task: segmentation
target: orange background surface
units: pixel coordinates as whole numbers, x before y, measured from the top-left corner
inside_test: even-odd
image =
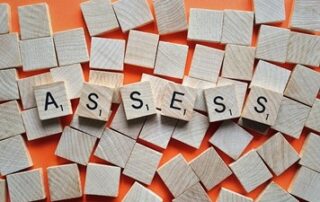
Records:
[[[90,38],[83,19],[80,8],[81,0],[45,0],[49,5],[51,15],[53,31],[55,32],[73,28],[81,27],[85,28],[88,47],[90,49]],[[48,201],[50,197],[47,184],[47,177],[46,168],[50,166],[69,163],[70,162],[54,155],[55,150],[61,134],[26,143],[31,154],[34,165],[33,168],[44,168],[44,177]],[[172,139],[166,151],[149,145],[147,145],[164,153],[160,165],[166,162],[179,153],[183,154],[185,158],[189,161],[198,155],[211,145],[208,141],[221,123],[212,123],[204,139],[200,149],[197,150]],[[250,11],[253,9],[252,0],[185,0],[186,6],[187,16],[189,16],[189,8],[202,8],[222,10],[227,9],[245,10]],[[267,182],[247,195],[237,179],[233,175],[210,191],[208,193],[213,201],[215,201],[219,192],[221,187],[224,187],[253,198],[256,198],[267,185]],[[114,198],[87,196],[71,201],[120,201],[135,181],[121,174],[121,183],[118,197]],[[184,44],[188,44],[190,46],[185,73],[187,75],[189,70],[195,44],[186,41],[187,31],[181,33],[173,34],[166,36],[161,36],[160,40]],[[23,5],[44,2],[44,0],[0,0],[0,2],[6,2],[11,5],[12,15],[12,31],[19,32],[17,9],[18,6]],[[139,67],[125,65],[125,83],[132,83],[140,80],[142,73],[153,73],[150,70]],[[172,196],[158,175],[155,175],[153,183],[148,187],[162,197],[166,201],[171,201]],[[272,178],[274,181],[284,188],[287,189],[294,175],[298,168],[298,165],[294,165],[280,176]],[[270,135],[276,133],[272,130],[267,136],[251,133],[254,135],[254,139],[244,152],[246,152],[261,145]],[[299,140],[297,140],[286,137],[299,153],[306,136],[310,132],[305,129]],[[118,30],[101,37],[127,39],[127,35]],[[157,28],[155,22],[139,29],[143,31],[157,33]],[[292,0],[285,0],[286,8],[286,18],[289,19],[292,8]],[[19,77],[21,78],[48,71],[48,70],[24,73],[19,69]],[[86,167],[79,166],[81,173],[81,182],[83,187],[85,180],[85,173]],[[218,150],[218,152],[227,164],[231,163],[233,160]],[[88,80],[89,64],[82,64],[86,80]],[[70,124],[72,116],[62,118],[63,126]],[[89,162],[108,163],[92,156]],[[220,49],[224,49],[224,45],[214,44],[203,44]],[[254,33],[253,46],[255,45],[258,28],[256,25]],[[278,25],[276,26],[288,27],[288,20]],[[73,109],[75,109],[79,101],[78,100],[72,101]],[[280,65],[291,70],[294,65]],[[151,0],[149,0],[153,14],[154,12]],[[112,106],[114,112],[118,106]],[[172,80],[180,83],[182,80]]]

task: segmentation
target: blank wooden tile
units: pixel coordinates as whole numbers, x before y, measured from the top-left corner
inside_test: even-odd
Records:
[[[206,192],[203,188],[199,182],[188,189],[182,194],[176,198],[171,201],[176,202],[192,202],[196,201],[200,202],[210,202],[212,201]]]
[[[264,25],[263,24],[260,28],[257,45],[256,52],[256,58],[276,62],[285,63],[287,55],[288,44],[290,35],[290,30],[288,29],[270,26]],[[281,1],[277,0],[275,1],[279,2]]]
[[[245,191],[249,193],[268,180],[272,178],[272,175],[263,161],[255,150],[252,150],[246,154],[236,161],[232,163],[229,165],[231,169],[235,175],[238,179],[245,190]]]
[[[301,159],[299,162],[299,164],[314,170],[318,172],[320,172],[320,136],[310,132],[305,141],[300,154],[301,158]]]
[[[119,192],[120,178],[120,174],[121,170],[119,167],[93,163],[89,163],[87,167],[86,175],[85,188],[84,193],[87,195],[105,196],[112,197],[117,197]]]
[[[5,70],[0,70],[0,101],[3,101],[16,100],[20,98],[19,91],[17,83],[18,75],[16,69],[9,69]]]
[[[250,198],[240,194],[227,189],[222,187],[220,192],[219,193],[218,197],[217,202],[227,202],[225,201],[232,202],[253,202],[253,199]]]
[[[5,179],[0,179],[0,201],[6,202],[4,201],[6,201],[6,183]]]
[[[290,202],[298,202],[298,200],[296,199],[281,187],[277,184],[275,182],[271,182],[263,191],[258,197],[256,201],[259,202],[267,202],[271,201],[276,202],[285,202],[283,201]]]
[[[154,7],[155,11],[156,20],[158,31],[160,35],[176,33],[177,32],[184,31],[188,29],[188,25],[185,8],[185,4],[183,0],[153,0]]]
[[[254,13],[252,12],[247,11],[229,10],[225,10],[224,13],[224,20],[223,27],[221,43],[228,44],[247,45],[251,45],[253,32],[253,27]]]
[[[308,116],[307,120],[305,124],[306,127],[315,131],[320,132],[320,99],[316,99],[314,103]]]
[[[87,165],[97,138],[84,133],[79,131],[75,129],[73,129],[68,126],[66,126],[63,132],[56,149],[55,154],[55,155],[82,165]]]
[[[194,41],[211,42],[220,42],[221,40],[222,31],[223,19],[223,11],[205,9],[191,8],[190,11],[189,22],[188,37],[187,35],[188,40]]]
[[[195,173],[199,178],[201,182],[205,187],[208,191],[220,183],[232,174],[232,173],[228,166],[218,154],[214,149],[213,147],[209,147],[208,149],[203,152],[198,156],[192,160],[189,164],[191,166]]]
[[[23,121],[26,131],[27,138],[29,141],[49,136],[63,132],[62,131],[62,127],[59,119],[56,118],[43,121],[41,121],[38,112],[37,108],[33,108],[21,112]]]
[[[82,2],[80,5],[83,16],[90,35],[91,37],[104,34],[115,30],[119,28],[119,25],[114,11],[110,0],[89,0],[91,1]]]
[[[134,183],[127,193],[124,197],[122,201],[125,202],[136,202],[140,201],[147,202],[161,202],[163,201],[161,197],[160,197],[156,194],[142,185],[137,182],[134,182]]]
[[[136,142],[135,140],[121,134],[111,129],[106,128],[96,149],[94,155],[106,161],[122,168],[124,168],[129,158],[134,146]]]
[[[267,1],[263,0],[254,0],[253,3],[255,14],[255,22],[256,24],[273,23],[283,22],[286,18],[285,5],[285,1],[283,0],[271,0]]]
[[[44,187],[43,174],[42,168],[38,168],[40,169],[36,169],[9,175],[7,177],[8,189],[10,197],[11,202],[32,201],[44,200],[46,197],[46,195]]]
[[[218,129],[210,139],[209,142],[216,147],[222,151],[230,157],[235,160],[239,158],[242,153],[249,144],[253,138],[253,136],[248,132],[232,121],[224,121],[220,126]]]
[[[149,185],[151,184],[159,164],[162,156],[162,153],[160,153],[154,150],[142,145],[138,143],[134,145],[134,147],[129,158],[127,163],[123,171],[123,174],[136,180],[145,184]]]
[[[278,131],[297,139],[299,139],[307,119],[310,111],[310,107],[285,97],[282,100],[278,113],[276,121],[272,126],[272,128]]]
[[[22,66],[21,55],[20,56],[19,43],[19,38],[18,33],[10,33],[6,34],[0,35],[0,41],[1,45],[0,50],[0,69],[12,68],[13,67],[18,67]]]
[[[11,30],[11,8],[9,4],[5,3],[1,3],[0,6],[0,14],[1,12],[0,19],[0,34],[5,34],[10,32]]]
[[[20,27],[21,37],[22,40],[40,38],[44,37],[48,37],[52,35],[52,31],[50,14],[49,9],[47,3],[37,3],[39,4],[34,4],[22,6],[19,6],[18,9],[19,23]]]
[[[50,195],[50,200],[53,201],[66,200],[68,199],[79,198],[83,195],[82,194],[79,170],[77,164],[65,164],[67,165],[63,165],[48,167],[47,170],[49,187]]]
[[[145,0],[120,0],[118,1],[113,3],[113,7],[122,30],[122,32],[126,32],[132,29],[134,29],[150,23],[154,20],[149,6],[147,1]]]
[[[314,102],[319,91],[320,85],[320,73],[301,65],[297,65],[292,72],[291,76],[288,83],[284,93],[284,95],[288,97],[303,103],[307,105],[312,106]]]
[[[33,166],[32,160],[29,152],[27,148],[24,140],[22,136],[19,135],[0,141],[0,151],[1,149],[0,157],[0,174],[3,176],[20,171]]]
[[[179,44],[161,41],[160,41],[158,46],[158,50],[156,60],[155,66],[154,73],[158,75],[165,76],[182,79],[184,74],[187,57],[188,50],[188,46],[186,45]]]
[[[189,76],[192,77],[204,80],[213,82],[217,82],[217,80],[219,76],[222,63],[224,56],[224,51],[222,50],[216,49],[201,45],[196,45],[195,50],[192,61],[190,70],[189,72]]]
[[[192,115],[192,117],[188,122],[180,120],[179,120],[173,133],[172,138],[190,146],[194,148],[199,149],[205,135],[209,127],[209,124],[208,117],[199,113],[195,111]]]

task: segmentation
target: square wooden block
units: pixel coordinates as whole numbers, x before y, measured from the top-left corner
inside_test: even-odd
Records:
[[[240,194],[227,189],[222,187],[219,193],[218,197],[217,202],[224,202],[228,201],[233,202],[253,202],[253,199]]]
[[[307,120],[305,124],[306,127],[313,130],[317,132],[320,132],[320,99],[316,99],[312,107]]]
[[[212,201],[204,189],[199,182],[185,191],[184,193],[172,200],[172,202],[192,202],[196,201],[207,202],[212,202]]]
[[[261,25],[259,33],[256,51],[256,58],[275,62],[285,63],[286,61],[287,55],[288,45],[290,34],[291,33],[289,29],[281,28],[272,26],[262,25]],[[277,0],[275,1],[279,2],[281,1]]]
[[[0,19],[0,34],[6,34],[10,32],[11,30],[11,8],[9,4],[5,3],[1,3],[0,6],[0,14],[1,12]]]
[[[9,175],[7,177],[8,189],[10,197],[11,202],[28,201],[35,201],[44,200],[46,197],[45,189],[44,188],[43,173],[42,168],[38,168],[40,169],[36,169]]]
[[[217,49],[197,44],[195,48],[195,50],[192,61],[189,73],[189,76],[192,77],[212,82],[216,83],[218,79],[220,72],[222,63],[224,56],[224,51],[222,50]]]
[[[252,150],[246,154],[236,161],[232,163],[229,165],[231,169],[240,182],[243,187],[247,193],[249,193],[268,180],[272,178],[272,175],[263,161],[255,150]]]
[[[96,149],[94,155],[104,160],[122,168],[124,168],[129,158],[134,146],[136,142],[136,141],[115,131],[111,129],[106,128]]]
[[[129,33],[125,57],[125,63],[127,64],[139,66],[148,68],[152,69],[154,68],[157,51],[159,39],[159,35],[151,33],[144,32],[140,31],[132,30]]]
[[[18,67],[22,66],[22,62],[20,53],[19,44],[19,38],[18,33],[10,33],[6,34],[0,35],[0,45],[1,43],[0,52],[0,69],[12,68],[13,67]]]
[[[299,202],[296,198],[291,195],[285,190],[277,184],[275,182],[271,182],[263,191],[258,197],[256,200],[258,202],[264,202],[268,201],[279,202],[285,202],[283,201],[292,202]]]
[[[153,179],[161,159],[162,155],[162,153],[160,153],[154,150],[142,145],[138,143],[137,142],[134,147],[126,165],[123,171],[123,174],[136,180],[148,185],[150,185]]]
[[[6,183],[5,179],[0,179],[0,201],[6,202],[4,201],[6,201]]]
[[[110,0],[93,0],[89,1],[83,2],[80,5],[83,16],[90,35],[91,37],[104,34],[115,30],[119,28],[119,25],[114,11]]]
[[[247,11],[229,10],[225,10],[224,13],[224,20],[222,32],[222,37],[221,42],[224,44],[229,44],[245,45],[250,46],[252,42],[253,29],[254,13],[252,12]]]
[[[271,0],[267,1],[263,0],[254,0],[253,2],[255,14],[255,24],[274,23],[282,22],[286,19],[285,2],[284,0]]]
[[[237,123],[242,127],[250,131],[255,132],[262,135],[267,135],[271,127],[272,126],[270,126],[260,123],[247,119],[240,117]]]
[[[305,141],[300,154],[301,158],[301,159],[299,162],[299,164],[314,170],[318,172],[320,172],[320,136],[316,134],[310,132]]]
[[[50,195],[50,200],[53,201],[65,200],[69,199],[80,198],[82,195],[80,176],[79,170],[77,164],[65,164],[67,165],[62,165],[50,167],[47,168],[48,180]]]
[[[151,23],[154,19],[147,1],[145,0],[120,0],[118,1],[113,3],[113,7],[122,30],[122,32],[126,32],[132,29],[138,28],[147,24]]]
[[[180,85],[181,84],[169,83],[165,86],[167,87],[164,90],[164,94],[161,107],[161,114],[169,117],[187,121],[191,120],[193,114],[193,110],[195,102],[197,95],[197,90],[193,88]]]
[[[93,163],[89,163],[87,167],[86,175],[85,188],[84,193],[87,195],[107,196],[110,197],[117,197],[119,192],[120,178],[120,176],[121,168],[115,166],[111,166]]]
[[[49,7],[47,3],[40,3],[36,4],[32,4],[30,5],[20,6],[18,8],[18,13],[21,36],[22,41],[23,40],[39,38],[47,37],[52,36],[51,18],[50,17]]]
[[[137,201],[150,202],[161,202],[163,201],[161,197],[160,197],[156,194],[142,185],[137,182],[134,182],[134,183],[123,199],[123,202],[130,202],[134,201],[139,202]]]
[[[188,37],[187,35],[188,40],[194,41],[211,42],[220,42],[221,40],[223,21],[224,12],[222,11],[205,9],[191,8],[190,11],[189,22]]]
[[[158,75],[165,76],[182,79],[184,74],[187,57],[188,51],[188,46],[186,45],[179,44],[161,41],[160,41],[158,46],[158,50],[156,60],[155,66],[154,73]]]
[[[5,70],[0,70],[0,99],[1,103],[3,101],[16,100],[20,99],[20,96],[18,87],[17,83],[18,75],[16,69],[9,69]]]

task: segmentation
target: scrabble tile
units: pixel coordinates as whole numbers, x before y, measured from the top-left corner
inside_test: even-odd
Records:
[[[16,136],[0,141],[0,151],[1,149],[0,158],[0,172],[2,176],[3,176],[20,171],[33,166],[32,160],[29,152],[26,146],[24,139],[19,135],[20,136]]]
[[[134,30],[130,30],[126,49],[125,59],[125,63],[127,64],[139,66],[148,68],[152,69],[154,68],[157,51],[159,39],[159,35],[151,33],[143,32]]]
[[[307,201],[316,201],[319,199],[320,195],[319,188],[320,190],[320,174],[317,172],[309,169],[302,166],[297,172],[291,183],[290,187],[288,188],[288,192],[293,195]]]
[[[218,154],[214,149],[213,147],[209,147],[208,149],[203,152],[198,156],[192,160],[189,164],[191,166],[195,173],[199,178],[202,184],[205,186],[206,190],[210,190],[228,177],[232,174],[232,173],[228,166]]]
[[[66,200],[68,199],[79,198],[83,195],[82,194],[79,170],[77,164],[65,164],[67,165],[63,165],[48,167],[47,170],[49,187],[50,195],[50,200],[53,201]]]
[[[183,0],[153,0],[153,3],[155,12],[156,20],[158,31],[160,35],[170,34],[178,32],[187,30],[188,26],[185,8],[185,4]]]
[[[106,128],[96,149],[94,155],[106,161],[122,168],[124,168],[129,158],[134,146],[136,142],[136,141],[115,131],[111,129]]]
[[[192,186],[192,187],[188,189],[182,194],[173,200],[173,202],[191,202],[196,201],[207,202],[211,202],[211,200],[207,193],[206,192],[203,188],[200,183],[198,183]]]
[[[192,116],[192,117],[188,122],[179,120],[173,133],[172,138],[190,146],[194,148],[199,149],[205,135],[209,127],[209,124],[208,117],[199,113],[195,111]]]
[[[86,178],[84,194],[89,195],[105,196],[112,197],[117,197],[119,192],[120,179],[120,175],[121,169],[118,167],[99,164],[93,163],[89,163],[87,167]]]
[[[38,109],[40,119],[42,120],[46,120],[60,117],[72,114],[72,110],[70,100],[68,100],[66,90],[64,83],[65,82],[55,82],[55,83],[38,86],[34,87],[34,93]]]
[[[0,201],[4,201],[5,202],[6,200],[6,181],[4,179],[0,179]]]
[[[15,100],[20,99],[19,91],[17,83],[18,75],[16,69],[8,69],[6,70],[0,70],[0,99],[1,103],[3,101]]]
[[[288,97],[303,103],[307,105],[312,106],[315,101],[317,95],[319,91],[320,85],[320,73],[301,65],[297,65],[292,72],[291,76],[288,83],[284,93],[284,95]]]
[[[257,45],[256,52],[256,58],[275,62],[285,63],[286,61],[288,46],[289,39],[290,35],[290,30],[288,29],[270,26],[264,25],[263,24],[260,28]],[[275,1],[279,2],[281,1],[277,0]]]
[[[315,131],[320,132],[320,99],[316,99],[312,107],[306,122],[305,125],[306,127]]]
[[[242,127],[249,130],[250,131],[255,132],[262,135],[267,135],[271,127],[268,125],[267,125],[250,120],[240,117],[238,121],[238,124]]]
[[[10,197],[11,202],[17,201],[15,202],[24,201],[33,201],[44,200],[46,197],[45,189],[44,188],[43,173],[42,168],[38,168],[40,169],[36,169],[9,175],[7,177],[8,189]]]
[[[282,100],[278,113],[277,118],[275,122],[272,126],[272,128],[276,130],[294,138],[299,139],[303,129],[308,117],[310,111],[310,107],[285,97]]]
[[[150,185],[153,179],[160,161],[162,154],[154,150],[142,145],[138,143],[134,145],[134,147],[129,158],[127,163],[123,171],[123,174],[136,180],[145,184]]]
[[[20,49],[22,61],[23,69],[23,71],[30,71],[39,70],[47,68],[55,67],[58,65],[57,62],[56,54],[53,39],[52,37],[47,37],[45,38],[40,38],[22,41],[20,41]]]
[[[224,201],[233,202],[253,202],[253,199],[250,198],[240,194],[227,189],[222,187],[220,192],[219,193],[218,197],[217,202],[226,202]]]
[[[11,8],[9,4],[5,3],[1,3],[0,6],[0,14],[1,12],[0,19],[0,34],[6,34],[10,32],[11,30]]]
[[[101,35],[115,30],[119,28],[119,25],[114,11],[110,0],[93,0],[89,1],[83,2],[80,5],[83,16],[90,35],[91,37]]]
[[[188,50],[188,46],[186,45],[179,44],[161,41],[160,41],[158,46],[158,50],[156,60],[154,72],[154,74],[176,78],[182,79],[184,74],[187,57]]]
[[[219,75],[222,63],[224,56],[224,51],[217,49],[216,49],[201,45],[196,45],[195,50],[192,61],[189,73],[189,76],[192,77],[204,80],[213,82],[217,82]]]
[[[30,5],[20,6],[18,8],[18,13],[21,36],[22,41],[23,40],[39,38],[52,36],[52,30],[49,9],[48,5],[45,3],[40,3],[36,4],[32,4]]]
[[[301,159],[299,162],[300,165],[307,167],[314,170],[318,172],[320,172],[320,136],[310,132],[305,141],[300,154],[301,158]]]
[[[266,202],[268,201],[281,202],[285,201],[290,202],[298,202],[298,200],[296,199],[281,187],[274,182],[271,182],[263,191],[258,197],[256,201],[259,202]]]
[[[191,8],[190,11],[189,22],[188,37],[187,35],[188,40],[194,41],[213,42],[220,42],[221,40],[222,31],[223,19],[223,11],[205,9]]]
[[[139,202],[137,201],[152,202],[161,202],[163,201],[161,197],[160,197],[156,194],[150,190],[146,188],[142,185],[137,182],[134,182],[134,183],[127,193],[124,197],[122,201],[125,202],[130,202],[134,201]]]
[[[271,0],[267,1],[263,0],[254,0],[253,3],[255,14],[255,22],[256,24],[273,23],[277,23],[282,22],[286,19],[285,2],[284,0]]]
[[[178,119],[187,121],[191,120],[193,114],[193,110],[197,94],[197,90],[193,88],[184,86],[178,84],[172,83],[168,83],[165,89],[164,90],[164,94],[161,107],[162,111],[161,110],[162,115]]]
[[[154,20],[149,6],[147,1],[145,0],[120,0],[118,1],[113,3],[113,7],[122,30],[122,32],[126,32],[132,29],[134,29],[150,23]]]
[[[26,131],[26,133],[28,141],[46,137],[49,136],[63,132],[62,131],[62,127],[59,119],[56,118],[43,121],[41,121],[38,112],[37,108],[33,108],[31,109],[25,110],[21,113],[23,121]]]
[[[4,103],[0,104],[0,140],[17,135],[23,134],[25,132],[25,128],[23,124],[23,122],[20,111],[20,108],[16,100]]]
[[[22,66],[21,55],[20,56],[19,43],[19,38],[18,33],[10,33],[6,34],[0,35],[0,41],[1,45],[0,50],[0,69],[12,68],[13,67],[18,67]]]
[[[232,121],[224,121],[220,126],[216,132],[214,134],[209,140],[210,143],[222,151],[227,155],[232,158],[232,159],[237,160],[251,141],[252,141],[253,137],[252,135],[237,124]]]
[[[253,12],[245,11],[229,10],[225,10],[224,13],[224,19],[221,43],[226,44],[231,43],[229,44],[245,45],[250,46],[252,42],[253,28],[254,13]]]
[[[237,45],[228,44],[226,47],[225,54],[221,75],[222,77],[248,81],[252,80],[254,63],[256,48]]]
[[[286,62],[291,63],[314,66],[319,66],[320,62],[320,54],[316,54],[320,52],[320,38],[319,36],[300,33],[295,32],[291,32],[289,39],[288,47],[287,58]]]
[[[252,150],[246,154],[236,161],[232,163],[229,165],[231,169],[245,190],[245,191],[249,193],[268,180],[272,178],[272,175],[263,161],[255,150]]]
[[[125,45],[125,40],[111,39],[93,37],[92,40],[91,45],[90,68],[106,70],[112,70],[123,71],[124,67],[124,63]]]
[[[81,65],[79,64],[73,64],[75,65],[71,65],[60,67],[50,69],[51,74],[53,78],[54,82],[63,81],[64,81],[65,85],[67,91],[68,99],[75,99],[80,97],[80,92],[83,86],[84,81],[84,77]]]

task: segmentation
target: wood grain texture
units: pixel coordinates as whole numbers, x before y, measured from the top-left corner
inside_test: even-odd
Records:
[[[163,201],[161,197],[160,197],[156,194],[150,190],[146,188],[142,185],[137,182],[134,182],[134,183],[131,187],[127,193],[124,197],[122,201],[123,202],[137,202],[141,201],[146,202],[161,202]]]
[[[199,182],[199,179],[181,154],[178,154],[160,167],[157,172],[164,183],[175,198],[177,197],[197,183]]]
[[[40,169],[36,169],[9,175],[7,177],[8,189],[10,197],[11,202],[33,201],[44,200],[46,197],[45,189],[44,188],[43,173],[42,168],[38,168]]]
[[[240,117],[238,121],[238,124],[242,127],[249,130],[250,131],[252,131],[262,135],[264,135],[268,134],[269,130],[270,130],[271,126],[260,123],[247,119]]]
[[[224,121],[218,129],[214,134],[209,140],[210,143],[222,151],[233,159],[235,160],[238,159],[245,149],[249,144],[253,138],[253,136],[248,132],[232,121]]]
[[[158,51],[155,65],[154,74],[176,78],[182,79],[184,74],[187,57],[188,51],[188,46],[186,45],[179,44],[161,41],[160,40],[158,47]]]
[[[87,165],[97,138],[84,133],[66,126],[63,132],[56,149],[55,154],[56,155],[63,158],[77,163],[83,165]]]
[[[219,195],[217,201],[218,202],[249,202],[253,202],[253,199],[250,198],[240,194],[227,189],[222,187],[222,188],[219,193]]]
[[[87,195],[105,196],[112,197],[117,197],[119,192],[120,178],[120,174],[121,170],[119,167],[93,163],[89,163],[87,167],[86,175],[85,188],[84,193]]]
[[[305,124],[306,127],[313,130],[317,132],[320,132],[320,99],[316,99],[312,107],[307,120]]]
[[[239,159],[229,165],[231,169],[245,190],[245,191],[249,193],[268,180],[272,178],[272,175],[263,161],[255,150],[251,150],[251,151],[247,153]]]
[[[128,160],[123,171],[123,174],[134,179],[143,183],[149,185],[151,184],[159,164],[162,156],[162,153],[160,153],[154,150],[142,145],[138,143],[134,145],[134,147]]]
[[[9,4],[5,3],[1,3],[0,6],[0,34],[6,34],[10,32],[11,30],[11,8]]]
[[[282,22],[286,19],[285,2],[284,0],[271,0],[267,1],[263,0],[254,0],[253,3],[255,14],[255,24],[274,23]]]
[[[221,40],[222,31],[223,19],[224,14],[223,11],[204,9],[191,8],[190,10],[189,21],[189,26],[187,39],[192,41],[211,42],[220,42]]]
[[[110,0],[89,0],[91,1],[82,2],[80,5],[83,16],[90,35],[91,37],[101,35],[115,30],[119,28],[119,25],[114,11]]]
[[[111,129],[106,128],[96,149],[94,155],[104,160],[122,168],[124,168],[129,158],[134,146],[136,142],[136,141],[115,131]]]
[[[1,45],[0,50],[0,69],[12,68],[13,67],[18,67],[22,66],[22,62],[20,53],[19,44],[19,38],[18,33],[14,33],[16,32],[12,33],[11,33],[0,35],[0,41]]]
[[[6,200],[6,180],[4,179],[0,179],[0,201],[1,201],[5,202]]]
[[[15,100],[20,99],[20,96],[18,87],[17,83],[18,75],[16,69],[9,69],[5,70],[0,70],[0,99],[1,103],[3,101]]]
[[[300,153],[301,159],[299,162],[299,164],[314,170],[318,172],[320,172],[320,136],[317,135],[313,133],[309,133],[303,145],[302,149]]]
[[[210,202],[212,201],[206,192],[203,188],[199,182],[188,189],[182,194],[173,200],[173,202],[195,202],[193,201],[202,202]]]
[[[263,191],[258,197],[256,201],[259,202],[271,202],[269,201],[278,202],[298,202],[298,200],[296,199],[281,187],[277,184],[275,182],[271,182]]]
[[[79,170],[77,164],[66,164],[64,165],[55,166],[49,167],[47,168],[48,180],[50,195],[50,200],[53,201],[66,200],[68,199],[79,198],[83,195],[82,194]]]

